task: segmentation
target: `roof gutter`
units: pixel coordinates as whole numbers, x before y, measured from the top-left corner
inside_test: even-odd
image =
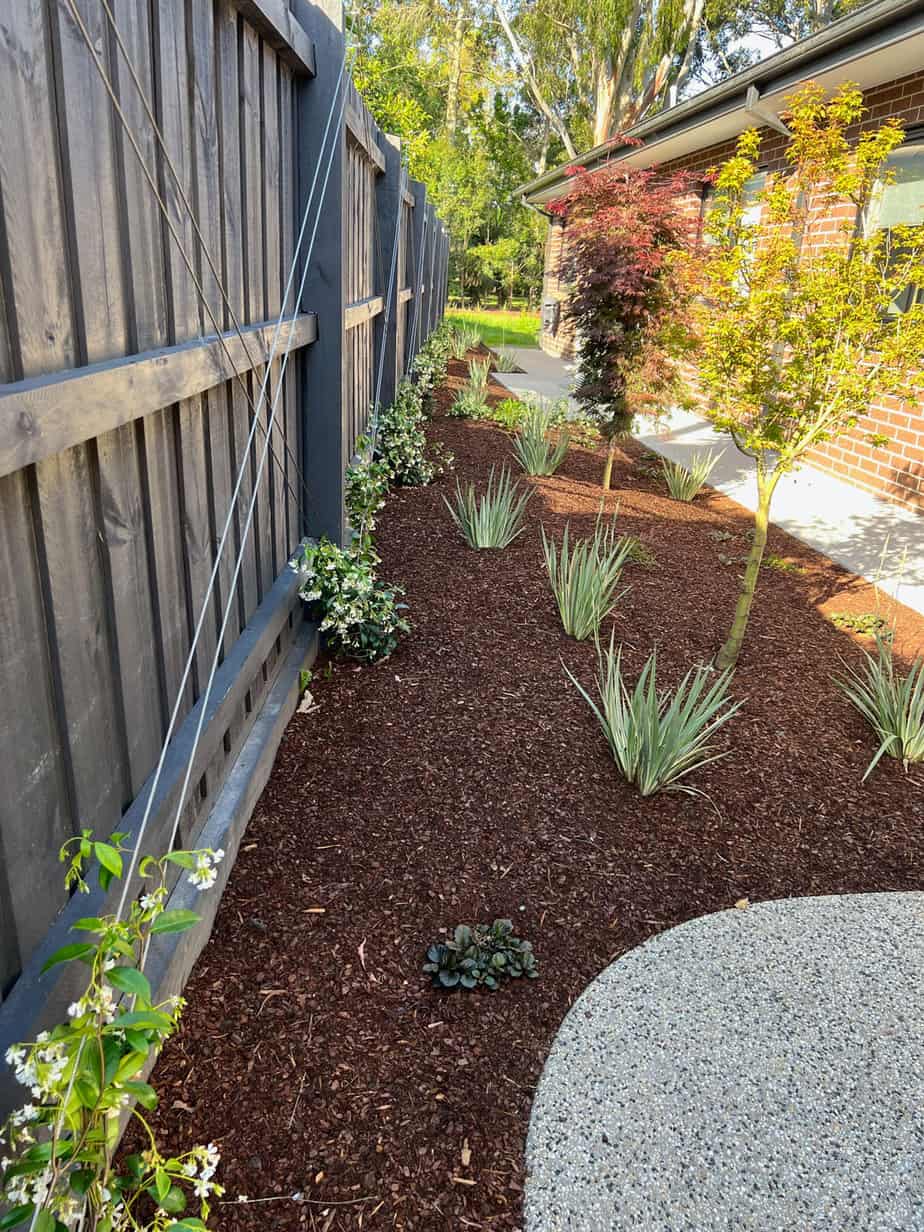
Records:
[[[821,30],[683,102],[658,113],[629,129],[626,135],[639,140],[661,137],[665,129],[682,130],[695,128],[706,113],[724,113],[740,109],[746,111],[750,102],[759,106],[754,115],[761,123],[770,124],[767,109],[760,107],[759,100],[772,89],[789,88],[800,79],[800,70],[829,71],[838,61],[835,53],[842,48],[850,52],[840,62],[847,62],[883,48],[924,29],[924,7],[919,0],[875,0]],[[566,180],[565,170],[576,162],[590,168],[618,149],[622,158],[633,152],[611,140],[591,149],[577,159],[560,165],[516,189],[514,193],[525,200]],[[775,115],[772,126],[778,130],[781,123]],[[750,94],[752,87],[757,96],[754,100]]]

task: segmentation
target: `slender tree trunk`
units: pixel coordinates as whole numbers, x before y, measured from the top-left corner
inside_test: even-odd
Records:
[[[609,491],[611,486],[611,480],[617,445],[616,438],[611,438],[608,443],[608,447],[602,483],[603,491]]]
[[[754,537],[742,578],[732,626],[727,639],[717,655],[716,666],[721,670],[732,668],[736,665],[743,644],[766,545],[772,496],[779,477],[775,472],[771,471],[769,475],[759,468],[757,477],[758,491],[758,503],[754,519]]]
[[[450,48],[450,70],[448,83],[445,125],[446,133],[450,138],[454,136],[458,124],[463,52],[465,35],[465,6],[459,3],[457,8]]]

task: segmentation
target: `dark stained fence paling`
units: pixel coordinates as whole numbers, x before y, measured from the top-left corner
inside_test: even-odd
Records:
[[[279,346],[293,348],[284,377],[281,353],[266,367],[298,230],[345,52],[340,0],[158,0],[125,0],[114,7],[117,23],[226,292],[224,301],[98,0],[77,0],[81,15],[194,268],[187,270],[66,1],[9,3],[0,30],[6,55],[0,68],[0,457],[0,993],[0,1047],[60,1012],[68,978],[36,978],[43,957],[66,940],[71,915],[107,910],[105,896],[68,904],[62,885],[58,847],[82,828],[137,831],[240,468],[243,484],[143,847],[163,850],[228,598],[233,604],[179,839],[189,845],[207,822],[281,674],[307,646],[289,557],[307,532],[344,539],[343,472],[372,407],[379,347],[385,345],[383,393],[389,396],[441,312],[432,280],[443,278],[445,259],[433,246],[434,219],[421,185],[401,186],[400,145],[382,134],[350,82],[302,303],[288,303]],[[242,546],[243,527],[277,390],[278,405],[251,534]],[[383,339],[385,296],[396,227],[400,234],[389,336]],[[260,429],[248,447],[252,408],[265,377]],[[231,594],[234,555],[240,548],[243,568]]]

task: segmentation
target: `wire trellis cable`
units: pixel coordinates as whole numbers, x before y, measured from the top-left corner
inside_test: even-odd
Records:
[[[128,121],[111,79],[96,50],[92,38],[76,5],[76,0],[66,0],[70,11],[91,57],[134,153],[198,295],[232,370],[233,376],[241,387],[253,417],[263,431],[263,427],[259,420],[259,407],[262,403],[273,360],[272,355],[267,359],[257,406],[255,405],[243,374],[239,371],[225,339],[223,330],[213,312],[191,259],[179,235],[153,174],[145,161],[138,141]],[[307,489],[296,460],[290,451],[307,500]],[[237,331],[248,357],[252,360],[252,355],[238,325]],[[273,457],[283,476],[285,470],[274,450]],[[297,502],[300,494],[289,485],[289,490]],[[142,101],[147,111],[149,105],[142,92]]]

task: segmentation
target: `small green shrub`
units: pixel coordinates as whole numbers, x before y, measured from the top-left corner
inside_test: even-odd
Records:
[[[662,472],[670,495],[673,499],[684,502],[691,502],[703,487],[722,454],[705,451],[693,454],[688,467],[662,457],[661,462]]]
[[[789,560],[775,555],[765,555],[762,561],[762,567],[779,572],[798,574],[804,574],[806,571],[805,567],[798,562]]]
[[[452,348],[452,330],[447,322],[443,322],[433,332],[421,348],[413,362],[411,371],[423,405],[427,403],[430,394],[434,387],[441,383],[445,375]]]
[[[502,468],[496,483],[494,467],[492,467],[485,492],[478,498],[473,485],[469,484],[464,493],[457,479],[455,506],[443,498],[455,523],[469,546],[476,549],[503,549],[522,533],[524,511],[532,493],[520,493],[517,485],[513,483],[506,467]]]
[[[498,919],[492,925],[456,926],[452,941],[435,943],[428,948],[423,971],[430,975],[434,987],[446,990],[456,988],[470,990],[481,986],[494,991],[502,980],[524,977],[532,980],[538,976],[538,965],[529,942],[514,936],[512,920]]]
[[[866,612],[857,614],[836,612],[829,615],[830,622],[837,627],[860,635],[877,638],[890,643],[893,638],[893,631],[884,617],[874,612]]]
[[[465,359],[469,351],[478,348],[481,342],[480,333],[476,325],[464,322],[454,323],[450,328],[451,348],[451,354],[454,359],[459,360]]]
[[[489,409],[489,415],[492,420],[505,428],[512,430],[518,429],[529,413],[529,404],[515,398],[507,398]]]
[[[550,433],[552,416],[548,407],[541,405],[532,405],[513,442],[514,454],[524,471],[531,476],[548,476],[554,474],[566,456],[570,443],[570,436],[564,431],[557,442],[551,440]]]
[[[449,417],[464,419],[483,419],[489,417],[489,411],[483,397],[470,388],[466,387],[458,391],[453,402],[447,411]]]
[[[627,535],[623,537],[626,547],[626,562],[639,565],[644,568],[655,568],[658,563],[656,554],[635,535]]]
[[[567,667],[566,673],[594,713],[606,737],[613,758],[622,775],[646,797],[662,790],[676,790],[691,794],[702,794],[699,790],[679,781],[690,773],[726,755],[712,752],[711,737],[737,712],[742,702],[729,702],[730,671],[718,674],[710,686],[708,668],[690,669],[675,691],[658,691],[656,680],[656,651],[647,660],[631,693],[624,679],[621,666],[621,648],[616,652],[612,636],[608,650],[598,650],[597,686],[599,706]]]
[[[597,634],[602,620],[612,609],[628,588],[617,593],[623,567],[632,549],[627,537],[617,537],[615,516],[607,527],[598,519],[593,538],[569,542],[569,524],[564,527],[560,549],[553,540],[549,540],[542,527],[542,544],[547,572],[565,633],[580,641]]]
[[[390,483],[406,486],[419,486],[428,484],[449,463],[445,457],[435,462],[427,456],[427,440],[424,425],[425,418],[422,407],[421,388],[404,378],[399,384],[394,402],[379,413],[376,457],[384,463]]]
[[[726,542],[735,538],[733,533],[723,529],[714,529],[709,532],[710,538],[717,542]]]
[[[410,624],[399,614],[407,606],[397,600],[401,589],[381,586],[376,582],[376,572],[380,560],[370,541],[359,542],[348,548],[341,548],[324,537],[319,542],[307,544],[297,566],[304,579],[299,586],[299,595],[315,612],[320,622],[319,626],[332,652],[364,662],[371,662],[388,657],[395,650],[400,635],[410,632]]]
[[[872,728],[880,742],[879,747],[863,776],[864,782],[885,754],[902,761],[906,772],[910,764],[924,762],[924,656],[917,657],[905,677],[895,670],[891,645],[878,636],[876,657],[864,652],[865,661],[861,672],[847,665],[847,675],[834,681]]]
[[[372,459],[371,454],[371,441],[364,435],[356,440],[356,452],[360,459],[347,468],[345,484],[345,505],[351,527],[357,532],[363,535],[371,534],[375,526],[375,515],[384,505],[389,487],[389,468],[384,459]]]

